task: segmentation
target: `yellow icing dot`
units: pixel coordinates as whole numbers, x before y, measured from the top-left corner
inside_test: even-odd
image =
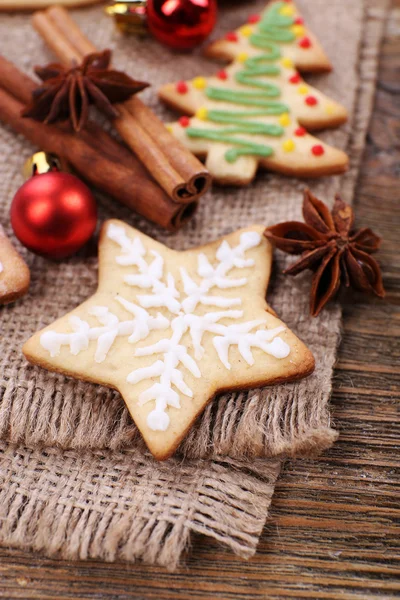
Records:
[[[334,114],[335,110],[335,108],[333,104],[326,104],[324,108],[325,108],[325,110],[326,114],[330,115]]]
[[[293,140],[292,139],[288,139],[282,143],[282,147],[285,153],[286,152],[291,152],[295,150],[295,144]]]
[[[297,24],[291,27],[292,32],[297,36],[295,37],[302,37],[305,33],[305,28],[303,25]]]
[[[244,63],[248,58],[248,54],[244,52],[238,54],[237,59],[238,61]]]
[[[280,62],[283,67],[288,68],[293,68],[294,66],[293,61],[289,58],[287,57],[283,57]]]
[[[302,95],[306,95],[309,91],[309,90],[308,86],[304,85],[299,85],[297,89],[298,93]]]
[[[203,120],[207,120],[208,116],[208,112],[207,108],[203,107],[201,107],[196,111],[195,115],[198,119]]]
[[[289,126],[291,122],[290,119],[289,115],[286,113],[284,114],[283,114],[279,117],[279,121],[280,125],[284,127]]]
[[[205,89],[206,85],[207,87],[207,82],[205,78],[203,77],[197,77],[192,80],[192,84],[194,88],[200,90]]]
[[[295,11],[293,6],[288,5],[283,7],[279,10],[279,14],[285,16],[291,16],[293,15]]]
[[[171,133],[173,133],[173,129],[172,125],[166,124],[165,126],[167,130]]]
[[[245,37],[249,37],[253,32],[253,28],[249,25],[243,25],[239,30],[240,33]]]

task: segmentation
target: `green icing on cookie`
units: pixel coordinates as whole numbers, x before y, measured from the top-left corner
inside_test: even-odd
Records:
[[[252,110],[232,111],[228,109],[207,111],[207,120],[215,123],[233,125],[219,129],[213,129],[188,127],[186,133],[189,137],[206,139],[222,143],[230,144],[234,146],[226,152],[225,157],[228,162],[235,162],[240,155],[255,155],[263,157],[271,156],[273,149],[269,146],[238,137],[239,134],[281,136],[285,132],[282,126],[275,124],[267,124],[247,119],[259,116],[276,116],[289,112],[289,107],[284,104],[270,99],[280,97],[281,91],[280,87],[274,83],[263,81],[262,76],[276,76],[280,74],[280,67],[276,64],[271,64],[279,59],[281,55],[279,44],[292,42],[295,38],[295,34],[288,28],[294,24],[294,17],[280,14],[281,9],[288,5],[284,2],[278,2],[273,4],[269,10],[265,11],[256,31],[253,32],[249,38],[250,43],[257,48],[267,51],[259,56],[248,58],[244,63],[244,67],[235,74],[236,82],[246,87],[257,88],[250,90],[240,90],[223,87],[207,87],[205,91],[206,96],[212,100],[247,107],[256,107],[261,110]]]

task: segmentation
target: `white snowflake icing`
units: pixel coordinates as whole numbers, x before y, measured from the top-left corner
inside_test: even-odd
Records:
[[[278,335],[286,329],[282,326],[268,330],[264,328],[267,322],[262,319],[244,322],[240,321],[227,325],[219,322],[224,319],[241,320],[244,313],[240,309],[241,297],[234,298],[211,292],[216,289],[221,290],[244,287],[247,282],[247,277],[235,278],[228,276],[233,268],[242,269],[254,266],[254,260],[245,258],[246,251],[259,245],[262,237],[256,232],[245,232],[241,234],[239,244],[232,248],[226,240],[222,242],[216,253],[216,265],[211,264],[206,255],[201,252],[198,257],[197,278],[192,277],[184,267],[180,269],[183,285],[182,294],[177,290],[173,274],[165,272],[163,256],[153,250],[148,252],[139,238],[129,238],[124,227],[111,223],[107,230],[107,236],[120,246],[122,253],[115,258],[118,264],[125,267],[136,267],[135,272],[126,274],[122,280],[129,285],[148,292],[136,295],[137,305],[119,296],[114,297],[134,318],[122,321],[104,305],[90,308],[89,314],[97,318],[101,326],[92,328],[88,322],[76,316],[70,316],[71,333],[46,332],[40,337],[41,344],[53,357],[59,354],[62,346],[69,346],[70,352],[75,355],[89,347],[90,341],[97,341],[94,360],[101,364],[106,358],[117,336],[127,337],[130,345],[146,339],[152,330],[172,330],[170,337],[163,337],[154,344],[138,348],[133,351],[135,357],[159,355],[150,366],[134,369],[127,377],[128,383],[135,384],[145,380],[155,380],[138,398],[139,406],[154,400],[155,406],[147,418],[147,424],[153,430],[165,431],[169,425],[168,406],[180,408],[181,394],[189,398],[193,397],[193,392],[184,380],[184,373],[180,369],[181,364],[196,379],[202,375],[197,362],[204,356],[203,337],[206,332],[213,335],[212,343],[219,359],[226,369],[230,370],[229,353],[231,346],[235,346],[242,357],[250,366],[254,364],[252,349],[257,348],[277,358],[285,358],[290,352],[290,348]],[[213,306],[224,310],[199,314],[195,312],[198,305]],[[171,314],[170,319],[160,313],[151,314],[148,309],[165,308]],[[183,339],[185,334],[189,335],[193,347],[194,357],[190,353]],[[150,261],[145,260],[148,253],[151,257]]]
[[[168,328],[170,324],[169,320],[159,313],[154,317],[149,315],[147,311],[117,295],[115,299],[129,312],[133,314],[135,318],[131,320],[122,321],[105,306],[96,306],[89,309],[89,314],[96,317],[103,327],[90,327],[89,323],[72,314],[69,319],[73,332],[68,334],[51,331],[44,332],[40,339],[42,345],[53,357],[58,355],[63,345],[69,345],[71,354],[76,355],[83,350],[87,349],[91,340],[98,340],[95,355],[95,362],[100,363],[105,360],[109,351],[117,336],[129,336],[128,342],[133,344],[142,339],[146,338],[151,330]]]

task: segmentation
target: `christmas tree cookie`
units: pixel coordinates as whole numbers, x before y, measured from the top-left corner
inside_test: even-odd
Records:
[[[313,372],[314,360],[310,350],[269,310],[265,297],[271,268],[272,248],[263,235],[263,227],[257,226],[238,231],[206,246],[182,252],[173,251],[120,221],[113,220],[105,223],[101,234],[99,250],[99,287],[94,295],[74,310],[35,335],[25,344],[23,351],[28,360],[47,369],[115,388],[121,393],[134,420],[153,455],[161,460],[171,455],[206,404],[218,391],[242,389],[296,379]]]
[[[199,76],[190,80],[164,85],[159,92],[160,98],[172,107],[185,114],[177,122],[167,125],[178,139],[195,154],[206,158],[206,166],[218,183],[244,185],[252,180],[259,166],[289,175],[311,177],[341,173],[347,169],[349,159],[345,153],[322,142],[307,131],[335,127],[345,122],[347,115],[345,108],[305,82],[297,70],[313,72],[329,71],[331,66],[318,41],[307,27],[293,2],[281,1],[270,3],[262,14],[251,16],[246,24],[210,45],[207,51],[208,56],[231,61],[230,65],[208,78]]]

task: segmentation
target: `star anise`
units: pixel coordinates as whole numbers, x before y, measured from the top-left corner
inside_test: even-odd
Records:
[[[301,254],[301,258],[283,272],[293,276],[308,268],[314,271],[311,290],[310,312],[313,316],[317,316],[326,303],[336,294],[342,281],[346,287],[350,286],[364,292],[371,292],[382,298],[385,294],[379,265],[371,255],[378,250],[381,240],[368,228],[353,231],[354,215],[352,208],[337,195],[332,211],[306,189],[304,193],[303,212],[305,223],[293,221],[286,222],[267,228],[264,234],[276,247],[290,254]]]
[[[148,83],[134,80],[122,72],[110,69],[111,51],[106,49],[100,53],[94,53],[86,56],[80,65],[73,65],[70,69],[58,63],[52,63],[44,67],[36,67],[35,72],[44,83],[36,88],[33,92],[31,102],[23,112],[23,116],[47,123],[51,123],[69,118],[75,131],[81,130],[85,125],[87,121],[90,103],[94,105],[111,119],[115,118],[120,114],[112,104],[125,101],[131,96],[147,87]]]

